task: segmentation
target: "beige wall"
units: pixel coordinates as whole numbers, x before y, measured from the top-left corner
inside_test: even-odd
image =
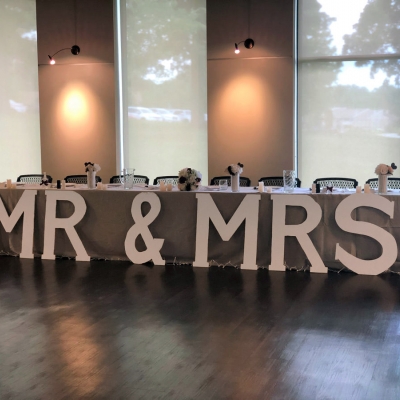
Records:
[[[251,178],[253,186],[261,176],[282,176],[282,170],[293,168],[293,0],[264,1],[260,0],[256,1],[232,0],[234,1],[208,1],[207,7],[208,51],[208,124],[209,150],[209,177],[224,175],[224,169],[231,163],[241,162],[245,165],[243,175]],[[234,54],[234,43],[244,40],[250,36],[255,42],[254,48],[250,50],[244,48],[243,43],[239,47],[242,52],[238,55]]]
[[[105,182],[116,173],[115,98],[113,28],[113,0],[80,0],[76,2],[76,15],[74,9],[74,0],[37,0],[38,40],[40,119],[41,131],[42,169],[56,179],[62,179],[67,175],[84,173],[84,162],[89,161],[98,163],[102,169],[99,174]],[[70,47],[74,44],[79,44],[82,53],[75,57],[68,49],[55,56],[57,63],[53,66],[48,65],[48,56],[65,47]]]
[[[111,64],[89,64],[85,65],[67,65],[39,66],[39,84],[41,136],[42,168],[55,179],[62,179],[67,175],[84,173],[84,162],[89,161],[98,163],[102,169],[98,174],[104,180],[108,181],[111,176],[115,175],[116,165],[115,117],[114,106],[114,70]]]
[[[244,164],[243,176],[249,177],[254,186],[261,176],[281,176],[283,169],[291,169],[293,165],[293,122],[291,114],[292,106],[292,62],[287,59],[261,59],[257,60],[247,59],[238,60],[224,60],[208,63],[208,83],[209,177],[225,175],[224,170],[229,164],[240,162]]]

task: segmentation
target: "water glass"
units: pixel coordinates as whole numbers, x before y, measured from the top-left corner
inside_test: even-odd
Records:
[[[287,193],[293,193],[294,189],[296,186],[296,172],[293,170],[283,170],[283,174],[284,192]]]
[[[220,179],[222,180],[219,180],[219,190],[222,191],[227,190],[228,188],[228,180],[224,179]]]
[[[129,189],[133,188],[134,182],[134,173],[135,169],[131,168],[124,168],[121,172],[121,183],[123,183],[124,187],[124,189]]]

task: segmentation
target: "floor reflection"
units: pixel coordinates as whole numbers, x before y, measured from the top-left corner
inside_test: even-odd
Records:
[[[5,256],[0,271],[0,376],[1,398],[161,398],[236,399],[327,398],[352,399],[399,398],[398,373],[400,318],[399,275],[389,274],[373,277],[344,273],[313,274],[306,272],[249,271],[232,268],[193,268],[189,266],[152,267],[124,262],[101,262],[81,263],[70,260],[22,260]]]

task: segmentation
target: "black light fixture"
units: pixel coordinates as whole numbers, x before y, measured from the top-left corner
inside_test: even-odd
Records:
[[[239,46],[239,44],[244,43],[244,46],[248,49],[252,49],[254,46],[254,40],[250,38],[249,38],[245,40],[237,43],[235,43],[235,53],[238,54],[240,53]]]
[[[77,45],[73,45],[73,46],[69,48],[65,48],[61,49],[52,55],[53,56],[48,55],[50,61],[49,61],[51,65],[54,65],[56,63],[53,57],[60,52],[66,50],[70,50],[73,55],[78,55],[80,52],[80,47]]]
[[[252,49],[254,46],[254,40],[250,38],[246,38],[248,39],[235,43],[235,54],[239,54],[240,52],[239,45],[242,43],[244,43],[245,48],[250,49]],[[247,15],[248,33],[247,33],[250,37],[251,33],[250,30],[251,22],[250,24],[251,14],[251,0],[248,0],[247,3]]]
[[[59,50],[55,53],[52,56],[48,55],[50,61],[48,62],[53,66],[56,62],[53,57],[60,52],[66,50],[70,50],[73,55],[78,55],[80,52],[80,47],[76,44],[71,47],[63,48]],[[74,0],[74,11],[73,9],[74,15],[74,19],[75,37],[75,44],[77,41],[77,0]]]

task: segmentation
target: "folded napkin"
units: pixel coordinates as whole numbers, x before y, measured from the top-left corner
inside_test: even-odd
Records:
[[[108,187],[113,188],[123,188],[124,186],[124,184],[122,183],[110,183],[108,184],[104,184]],[[135,183],[137,184],[133,184],[132,187],[144,188],[148,188],[148,185],[144,183]]]
[[[149,190],[159,190],[160,188],[160,186],[158,185],[148,185],[147,188]]]
[[[344,193],[355,193],[356,191],[356,189],[354,188],[335,188],[335,186],[332,190],[332,192],[328,191],[326,187],[325,187],[321,189],[321,193],[326,193],[330,194],[331,193],[335,194]]]
[[[219,186],[214,185],[208,186],[203,185],[199,187],[199,190],[206,191],[219,191]],[[227,190],[222,190],[225,191]]]
[[[295,188],[294,193],[309,193],[312,191],[308,188]]]

